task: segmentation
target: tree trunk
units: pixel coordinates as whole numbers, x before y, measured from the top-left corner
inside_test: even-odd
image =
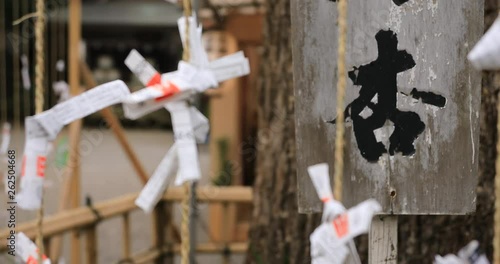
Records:
[[[294,107],[291,40],[290,0],[273,0],[266,2],[266,12],[264,35],[265,39],[258,90],[258,131],[257,154],[257,173],[254,188],[254,207],[247,263],[280,264],[309,263],[310,259],[309,250],[309,236],[319,222],[318,215],[298,215],[296,188],[297,190],[296,173]]]

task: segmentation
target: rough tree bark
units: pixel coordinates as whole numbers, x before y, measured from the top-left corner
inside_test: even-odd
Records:
[[[247,263],[266,264],[270,263],[279,264],[309,263],[309,235],[314,229],[319,221],[318,215],[300,215],[297,210],[296,179],[294,105],[292,68],[291,38],[290,0],[274,0],[266,2],[266,13],[264,34],[265,39],[258,90],[258,126],[257,159],[257,173],[254,188],[254,207],[252,225],[250,233],[250,245],[247,257]]]
[[[493,244],[492,246],[494,203],[494,189],[493,185],[495,173],[496,145],[497,136],[496,125],[497,115],[496,106],[498,94],[500,87],[500,74],[490,73],[483,73],[481,112],[480,116],[481,120],[479,166],[480,170],[479,181],[477,188],[477,212],[469,216],[414,216],[400,217],[399,230],[399,263],[432,263],[435,254],[442,254],[455,253],[470,241],[475,239],[479,241],[482,249],[486,252],[490,260],[492,259]],[[497,16],[500,0],[485,0],[485,28],[489,28]]]

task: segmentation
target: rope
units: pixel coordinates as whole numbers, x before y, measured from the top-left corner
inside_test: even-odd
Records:
[[[35,78],[35,108],[36,114],[43,112],[44,96],[43,92],[44,76],[45,67],[44,56],[44,47],[45,13],[45,5],[44,0],[37,0],[36,4],[37,20],[35,26],[35,37],[36,35],[35,44],[36,55]],[[43,221],[44,210],[43,193],[43,188],[42,186],[41,197],[41,205],[37,215],[37,236],[36,240],[39,251],[38,258],[38,263],[42,263],[44,254],[43,235],[42,227]]]
[[[182,239],[181,252],[181,264],[189,264],[190,240],[189,241],[190,234],[189,226],[190,196],[190,187],[189,183],[185,183],[185,196],[182,203],[182,211],[181,234]],[[189,29],[190,27],[189,23],[189,19],[192,13],[191,0],[183,0],[184,15],[186,23],[185,34],[185,40],[183,54],[183,60],[187,62],[190,60],[190,39],[189,37],[190,33]]]
[[[343,111],[345,97],[346,83],[346,65],[347,20],[347,0],[339,0],[337,7],[338,7],[338,25],[339,29],[338,44],[338,58],[337,63],[338,67],[337,78],[337,107],[336,130],[335,153],[334,176],[334,195],[336,200],[342,201],[343,172],[344,166],[344,109]]]
[[[495,203],[494,226],[494,235],[493,239],[494,255],[494,263],[500,263],[500,139],[497,139],[497,154],[496,161],[495,190]],[[500,98],[498,98],[497,105],[497,135],[500,131]]]

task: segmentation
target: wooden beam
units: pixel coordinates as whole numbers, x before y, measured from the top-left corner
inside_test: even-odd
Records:
[[[248,244],[245,242],[239,242],[235,243],[225,244],[209,243],[203,243],[199,244],[196,248],[196,253],[213,254],[219,254],[223,253],[226,249],[233,253],[245,253],[248,248]],[[133,263],[137,264],[144,263],[148,263],[163,254],[170,253],[174,253],[178,254],[180,252],[181,244],[175,244],[175,245],[163,247],[161,250],[156,249],[152,249],[135,255],[132,259]]]
[[[44,237],[48,237],[70,231],[79,229],[96,223],[97,219],[94,211],[88,207],[83,206],[81,207],[65,211],[45,218],[43,224],[43,233]],[[198,202],[203,203],[220,203],[224,202],[231,203],[251,203],[253,193],[250,187],[239,187],[201,187],[197,189]],[[135,200],[138,196],[138,193],[133,193],[114,199],[98,203],[93,206],[96,212],[101,216],[101,220],[111,218],[138,209],[135,204]],[[183,187],[169,188],[163,197],[163,201],[172,202],[180,202],[183,198],[185,194]],[[18,224],[16,231],[25,233],[30,239],[35,237],[37,228],[36,221],[31,221]],[[5,228],[0,230],[0,240],[7,240],[10,230]],[[0,244],[0,252],[4,251],[6,246],[5,244]]]

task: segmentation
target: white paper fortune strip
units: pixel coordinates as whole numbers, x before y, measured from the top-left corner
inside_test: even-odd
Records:
[[[21,72],[23,87],[26,90],[30,90],[31,88],[31,84],[29,72],[29,61],[26,55],[23,54],[21,57],[21,63],[22,65]]]
[[[491,27],[468,55],[468,58],[474,66],[476,68],[480,70],[495,70],[500,69],[500,15]]]
[[[458,256],[453,254],[449,254],[443,257],[438,254],[435,258],[435,264],[491,264],[486,257],[485,254],[481,254],[479,250],[479,244],[476,240],[472,241],[466,246],[459,251]]]
[[[42,195],[43,182],[45,175],[45,164],[49,146],[49,137],[41,125],[36,121],[34,117],[27,117],[25,120],[26,139],[22,164],[21,175],[21,189],[19,193],[16,197],[19,206],[24,209],[29,210],[34,210],[40,207]]]
[[[3,124],[2,131],[2,138],[0,148],[0,155],[6,155],[9,147],[11,136],[11,125],[7,122]]]
[[[308,167],[308,172],[315,188],[319,198],[324,204],[324,206],[322,218],[322,222],[324,222],[332,219],[346,210],[344,206],[333,198],[329,175],[329,169],[328,164],[324,163],[319,164]]]
[[[162,160],[151,177],[150,178],[138,197],[135,201],[136,205],[147,213],[151,213],[165,191],[171,180],[171,176],[176,172],[177,168],[177,148],[175,143],[174,143]]]
[[[34,210],[40,208],[43,183],[45,175],[45,164],[51,141],[53,141],[63,126],[109,106],[120,102],[130,94],[127,86],[121,81],[114,81],[96,87],[55,106],[51,109],[31,117],[27,117],[25,121],[26,133],[26,140],[23,159],[21,177],[21,190],[17,197],[18,205],[22,208],[28,210]]]
[[[50,139],[53,140],[57,135],[64,125],[66,125],[78,119],[82,118],[107,107],[122,102],[130,93],[128,88],[123,81],[117,80],[100,85],[92,89],[55,106],[51,109],[34,116],[37,121],[41,124],[48,134]]]
[[[348,253],[348,248],[346,244],[355,237],[369,231],[372,219],[375,214],[381,211],[382,208],[378,202],[374,200],[367,200],[350,209],[345,213],[338,216],[332,221],[325,222],[316,229],[310,237],[311,245],[311,255],[313,264],[322,263],[335,263],[342,264],[344,261]]]
[[[177,143],[174,143],[160,163],[146,185],[142,190],[135,202],[136,205],[147,213],[150,213],[156,205],[172,180],[172,176],[175,176],[178,169],[178,161],[179,151],[177,147]],[[194,133],[197,143],[202,143],[206,140],[209,128],[208,119],[204,116],[194,107],[190,107],[189,109],[194,128]]]
[[[38,264],[38,257],[39,251],[35,243],[30,240],[24,233],[20,232],[21,233],[17,233],[16,243],[17,249],[16,256],[22,261],[27,264]],[[51,261],[44,255],[43,257],[42,264],[51,264]]]
[[[194,126],[192,120],[190,109],[185,101],[175,102],[166,103],[166,108],[170,111],[172,119],[172,124],[175,136],[175,143],[178,149],[177,151],[178,155],[179,167],[178,174],[175,181],[176,186],[184,182],[192,180],[197,180],[201,178],[201,172],[199,164],[196,140],[194,133]]]

